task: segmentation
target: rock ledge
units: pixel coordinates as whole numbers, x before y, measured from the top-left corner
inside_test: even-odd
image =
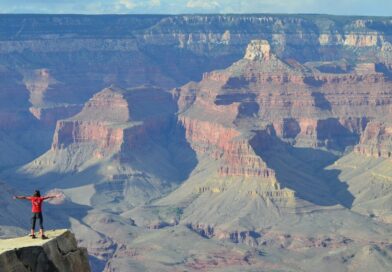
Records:
[[[83,272],[91,271],[89,265],[87,249],[78,247],[74,234],[68,230],[64,230],[47,231],[46,235],[50,238],[46,240],[36,239],[32,239],[29,237],[20,237],[12,239],[0,240],[0,272],[26,272],[24,271],[54,272],[58,271],[65,272],[72,271]]]

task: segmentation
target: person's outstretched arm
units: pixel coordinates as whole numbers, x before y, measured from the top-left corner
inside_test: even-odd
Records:
[[[26,200],[30,200],[30,197],[22,196],[13,196],[13,199]]]
[[[44,200],[49,199],[58,198],[62,195],[59,194],[58,195],[48,196],[44,196],[43,198]]]

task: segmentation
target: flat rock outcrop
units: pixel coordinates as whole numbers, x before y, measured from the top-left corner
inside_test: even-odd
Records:
[[[33,240],[29,237],[21,237],[12,239],[0,240],[0,272],[22,272],[26,271],[33,272],[87,272],[91,271],[89,263],[87,250],[77,246],[77,242],[73,234],[67,230],[47,231],[49,239],[45,240],[37,239]]]

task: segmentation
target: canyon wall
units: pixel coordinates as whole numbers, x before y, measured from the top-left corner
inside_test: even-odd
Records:
[[[6,132],[13,144],[25,146],[31,152],[25,152],[17,159],[7,152],[10,159],[6,165],[21,164],[44,152],[49,145],[57,120],[67,118],[79,112],[84,103],[98,91],[114,83],[125,88],[148,84],[156,85],[167,89],[180,86],[192,80],[200,80],[204,73],[229,66],[244,55],[245,49],[252,40],[266,40],[265,44],[250,44],[256,48],[261,47],[259,55],[249,52],[246,58],[270,58],[272,52],[289,63],[293,58],[300,63],[317,61],[330,62],[345,59],[345,64],[323,64],[323,69],[334,71],[355,69],[351,63],[376,62],[375,70],[390,69],[392,61],[391,36],[387,30],[391,23],[387,18],[294,15],[178,15],[174,16],[158,15],[143,16],[121,15],[102,16],[64,15],[0,15],[0,22],[0,54],[1,100],[6,102],[0,113],[0,127],[27,128],[34,139],[45,138],[44,144],[36,145],[23,138],[18,131]],[[330,75],[322,75],[313,82],[351,82],[361,78],[369,82],[382,81],[377,74],[356,76],[342,75],[338,78]],[[300,75],[275,74],[266,76],[252,75],[254,80],[283,82],[296,80],[300,82],[308,80]],[[358,74],[371,68],[371,64],[357,69]],[[214,77],[214,72],[205,76]]]

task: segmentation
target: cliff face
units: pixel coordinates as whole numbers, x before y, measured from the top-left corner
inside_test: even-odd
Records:
[[[268,169],[268,168],[263,160],[255,154],[251,146],[247,141],[234,139],[239,136],[240,132],[233,129],[223,127],[217,124],[200,121],[191,120],[184,118],[182,122],[186,132],[186,139],[190,142],[192,147],[196,152],[200,156],[206,155],[211,157],[212,159],[221,161],[221,164],[218,170],[219,175],[223,177],[230,176],[261,177],[273,177],[274,173],[272,169]]]
[[[316,173],[309,165],[323,169],[334,154],[341,154],[351,148],[361,152],[388,157],[389,140],[388,127],[373,120],[385,120],[390,114],[392,85],[386,73],[378,71],[375,63],[361,63],[346,71],[326,72],[320,67],[332,63],[307,62],[302,64],[295,60],[284,60],[277,55],[266,40],[254,40],[249,43],[242,59],[225,69],[206,73],[199,83],[190,83],[172,91],[179,106],[179,120],[185,131],[185,137],[198,157],[198,164],[185,184],[157,203],[162,206],[173,205],[180,207],[184,214],[179,222],[206,237],[233,237],[244,236],[243,240],[251,243],[251,236],[242,225],[241,221],[245,220],[255,229],[265,228],[264,221],[256,221],[257,216],[268,218],[269,222],[279,221],[282,214],[291,213],[296,214],[304,208],[304,201],[314,208],[314,204],[324,206],[339,204],[349,208],[354,198],[335,175],[325,170]],[[167,222],[179,220],[165,214]],[[130,216],[142,216],[136,212]],[[343,65],[336,61],[335,66]],[[257,210],[248,207],[257,206]]]
[[[156,197],[169,190],[188,175],[189,167],[194,164],[194,153],[185,140],[184,133],[182,126],[176,122],[175,115],[177,107],[170,93],[154,87],[145,87],[126,89],[112,86],[102,90],[87,101],[80,112],[70,118],[58,121],[54,133],[52,144],[50,150],[23,167],[21,173],[28,176],[34,175],[41,176],[45,179],[45,174],[51,172],[61,175],[57,185],[61,187],[68,183],[60,178],[71,178],[73,182],[85,182],[85,172],[92,168],[98,179],[91,183],[97,195],[107,195],[107,191],[112,191],[113,195],[105,200],[106,205],[118,209],[118,201],[122,202],[120,209],[127,209]],[[52,181],[49,176],[48,182]]]
[[[2,100],[7,102],[0,112],[0,125],[28,129],[33,138],[50,138],[58,120],[65,119],[79,112],[83,104],[98,91],[114,83],[125,88],[148,84],[166,88],[176,87],[193,80],[200,80],[204,72],[225,68],[242,57],[247,46],[253,40],[264,40],[264,44],[254,43],[249,45],[262,50],[248,52],[245,58],[261,58],[270,59],[270,52],[288,62],[293,58],[300,62],[328,61],[345,60],[345,65],[322,65],[324,69],[331,71],[352,69],[352,64],[366,62],[377,63],[377,68],[390,69],[392,62],[391,38],[388,29],[392,23],[386,18],[371,18],[299,15],[284,16],[274,15],[232,15],[118,16],[16,15],[0,15],[0,30],[0,75],[2,82],[0,93]],[[33,154],[24,153],[16,159],[9,160],[8,165],[14,165],[29,161],[35,156],[44,152],[50,143],[39,146],[25,139],[17,132],[7,132],[15,145],[26,146]],[[253,75],[255,80],[281,82],[307,80],[300,75],[275,74],[266,76]],[[351,82],[359,79],[344,75],[338,78],[323,74],[316,82]],[[382,80],[376,75],[362,75],[367,82]],[[226,75],[210,73],[208,77],[222,77]],[[12,152],[7,152],[5,156],[12,158]]]
[[[179,93],[179,107],[183,110],[185,115],[194,116],[198,118],[206,118],[203,111],[214,111],[214,119],[227,124],[234,123],[240,128],[246,123],[256,129],[257,120],[271,124],[277,136],[284,141],[288,141],[296,145],[312,147],[326,147],[342,151],[346,146],[355,145],[365,129],[368,122],[373,119],[383,120],[390,115],[391,96],[390,87],[391,83],[387,78],[387,74],[377,71],[375,63],[368,63],[358,64],[351,72],[325,73],[317,62],[309,62],[302,64],[293,60],[284,61],[272,52],[267,41],[252,41],[249,45],[243,59],[235,63],[227,69],[206,74],[198,86],[192,85],[186,85]]]
[[[39,239],[33,240],[29,237],[4,240],[0,240],[0,271],[5,272],[37,271],[35,272],[53,271],[86,272],[91,271],[89,264],[87,252],[86,248],[79,248],[74,236],[70,231],[62,230],[48,232],[49,239],[43,241]]]
[[[392,153],[391,139],[392,135],[392,131],[391,127],[388,122],[372,121],[367,125],[365,130],[361,137],[359,144],[356,146],[355,150],[357,153],[378,158],[390,158]]]
[[[86,142],[91,142],[96,144],[98,148],[109,152],[119,150],[123,140],[123,129],[115,126],[123,125],[130,121],[129,114],[130,109],[126,100],[119,90],[107,88],[90,99],[83,108],[82,111],[70,120],[59,121],[56,127],[55,134],[52,145],[52,149],[56,149],[65,148],[71,144],[76,144]]]
[[[31,48],[35,52],[47,52],[64,51],[71,52],[85,49],[93,51],[128,51],[137,50],[140,43],[155,46],[175,45],[201,55],[229,54],[244,49],[248,42],[256,37],[269,40],[273,43],[279,54],[287,50],[297,50],[298,56],[305,57],[303,53],[313,46],[313,52],[324,46],[342,46],[362,48],[381,46],[389,41],[389,32],[385,31],[390,25],[389,18],[353,17],[298,15],[284,16],[259,14],[261,15],[201,15],[153,16],[79,16],[33,15],[21,17],[9,15],[3,15],[1,19],[3,24],[11,26],[1,31],[2,53],[21,52],[27,48]],[[302,45],[306,48],[294,49],[295,45]],[[65,42],[64,38],[72,37],[71,41]],[[15,33],[19,34],[10,39],[8,38]],[[219,52],[216,48],[225,48]],[[242,48],[235,49],[239,44]],[[194,31],[202,28],[204,31]],[[305,58],[315,58],[309,55]]]

